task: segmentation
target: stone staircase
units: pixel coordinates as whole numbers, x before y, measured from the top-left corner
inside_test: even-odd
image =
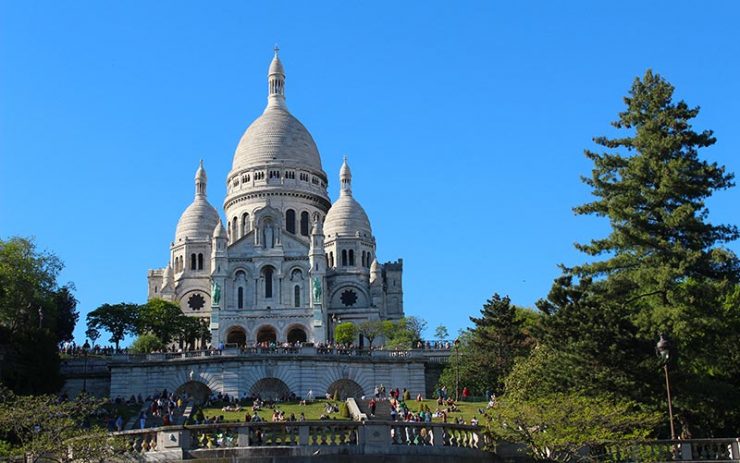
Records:
[[[390,402],[387,400],[378,400],[377,402],[375,414],[374,416],[370,414],[369,400],[356,400],[358,406],[362,412],[366,414],[369,420],[374,420],[387,421],[391,419],[390,410],[391,412]]]

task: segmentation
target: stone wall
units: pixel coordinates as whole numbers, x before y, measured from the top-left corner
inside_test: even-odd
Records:
[[[310,389],[316,398],[323,397],[328,390],[338,384],[346,384],[349,390],[360,388],[364,395],[372,395],[376,385],[384,384],[387,388],[408,388],[412,396],[426,392],[424,360],[382,359],[355,357],[321,356],[260,355],[251,357],[245,356],[136,362],[115,362],[110,364],[111,378],[110,397],[126,397],[139,394],[146,396],[165,389],[173,391],[190,382],[204,383],[212,392],[220,392],[235,396],[252,393],[255,385],[258,381],[271,378],[275,384],[284,383],[288,390],[304,398]]]

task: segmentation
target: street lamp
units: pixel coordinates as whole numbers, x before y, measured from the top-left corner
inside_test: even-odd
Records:
[[[456,363],[455,386],[455,401],[458,402],[459,400],[459,384],[460,378],[459,369],[460,363],[459,354],[459,350],[460,340],[456,339],[454,342],[454,346],[456,355]]]
[[[88,353],[90,349],[90,346],[87,339],[82,347],[84,363],[83,366],[83,381],[82,392],[86,394],[86,379],[87,359]]]
[[[674,349],[673,345],[664,333],[660,333],[660,339],[656,346],[656,352],[660,359],[663,366],[665,376],[668,405],[670,425],[671,439],[676,440],[672,407],[672,401],[670,387],[668,366],[671,359],[671,354]]]

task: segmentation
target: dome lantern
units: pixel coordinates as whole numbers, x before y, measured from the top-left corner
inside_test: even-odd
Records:
[[[279,50],[277,43],[274,48],[274,56],[269,67],[268,74],[268,107],[275,106],[285,108],[285,73],[284,68],[278,56]]]

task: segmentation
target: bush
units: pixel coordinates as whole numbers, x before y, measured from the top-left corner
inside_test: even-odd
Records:
[[[403,394],[403,400],[406,401],[410,401],[411,398],[410,393],[408,390],[405,390]]]

